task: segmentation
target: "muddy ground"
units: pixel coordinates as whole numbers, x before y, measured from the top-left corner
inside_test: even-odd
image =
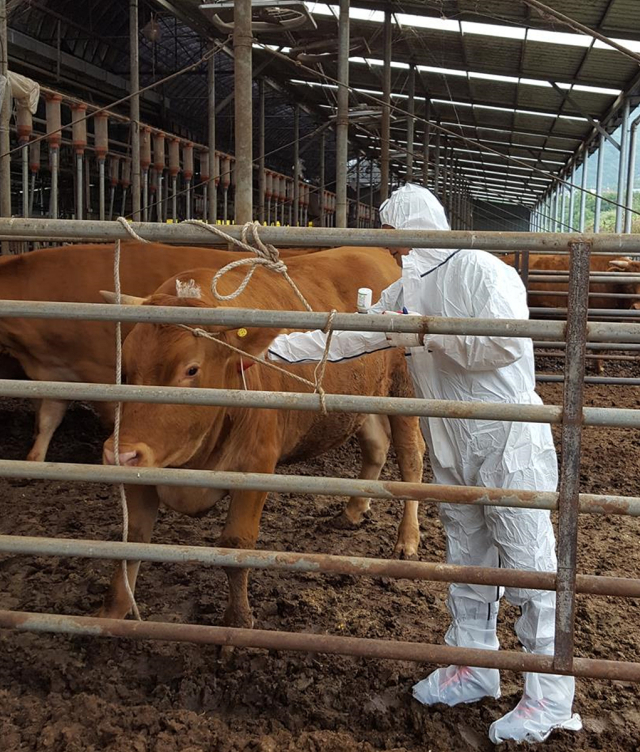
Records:
[[[504,672],[501,699],[459,708],[423,708],[410,699],[410,686],[433,669],[430,665],[239,649],[224,663],[214,647],[13,633],[0,631],[0,751],[23,750],[137,752],[337,752],[443,752],[492,749],[486,735],[489,724],[518,702],[521,676]],[[252,574],[250,593],[258,627],[390,639],[441,642],[447,623],[444,584],[259,572]],[[106,539],[118,539],[121,522],[114,490],[104,485],[0,480],[0,533]],[[401,511],[394,503],[375,503],[373,517],[357,532],[334,530],[326,522],[341,509],[343,499],[273,494],[266,505],[259,548],[389,556]],[[4,556],[0,558],[0,600],[1,608],[89,615],[99,607],[112,568],[107,562]],[[574,709],[582,714],[586,731],[578,734],[555,733],[540,750],[635,750],[640,748],[640,687],[624,682],[580,680]],[[226,598],[223,573],[197,565],[144,564],[136,596],[144,619],[219,624]],[[639,601],[581,596],[577,616],[577,653],[587,657],[640,661]],[[636,430],[592,429],[585,430],[581,486],[584,491],[637,495],[640,436]],[[580,521],[579,572],[640,577],[639,519],[583,516]],[[79,405],[73,408],[53,443],[50,460],[99,463],[102,430],[89,409]],[[208,516],[194,521],[163,511],[156,529],[155,542],[213,546],[224,520],[225,503]],[[29,449],[33,415],[27,402],[0,400],[0,458],[23,459]],[[353,443],[315,461],[285,469],[291,473],[354,476],[359,452]],[[443,561],[445,543],[434,505],[421,508],[422,560]],[[587,387],[587,402],[594,405],[640,407],[640,387]],[[516,611],[505,604],[501,613],[500,639],[505,648],[517,648],[512,629]],[[539,390],[547,403],[559,403],[561,384],[548,384]],[[397,477],[393,460],[384,474]]]

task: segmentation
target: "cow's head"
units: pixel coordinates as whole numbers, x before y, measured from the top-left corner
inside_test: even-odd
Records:
[[[633,260],[628,258],[620,258],[611,260],[608,271],[615,271],[630,274],[640,274],[640,261]],[[623,285],[625,292],[636,295],[640,295],[640,282],[631,282]],[[631,301],[630,308],[640,311],[640,299]]]
[[[200,327],[214,339],[194,335],[193,329],[170,324],[153,324],[139,323],[132,330],[123,344],[123,380],[132,385],[230,389],[243,389],[243,384],[255,378],[255,373],[265,366],[258,365],[252,370],[254,362],[228,348],[228,344],[254,355],[260,356],[277,334],[278,330],[259,328],[222,329],[215,327]],[[158,467],[198,465],[221,446],[230,429],[233,411],[223,407],[180,404],[122,403],[120,438],[120,464],[137,466]],[[214,300],[200,297],[183,297],[159,292],[146,299],[127,298],[125,303],[151,306],[214,307]],[[104,444],[104,460],[106,464],[115,464],[114,441],[112,435]]]

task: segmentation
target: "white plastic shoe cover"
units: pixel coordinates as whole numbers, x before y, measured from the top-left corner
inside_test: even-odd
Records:
[[[462,703],[475,702],[487,696],[500,698],[500,675],[497,669],[480,668],[453,665],[448,667],[438,669],[413,687],[413,696],[420,702],[426,705],[442,703],[452,706]],[[450,598],[448,603],[453,619],[445,638],[446,643],[453,646],[493,650],[497,650],[499,646],[496,630],[498,603],[487,604],[463,598]],[[483,612],[488,618],[480,619],[476,617]]]
[[[525,690],[522,698],[515,708],[490,726],[489,738],[495,745],[508,740],[520,742],[544,742],[554,729],[563,729],[578,731],[583,728],[580,716],[571,712],[575,686],[575,678],[566,676],[529,673],[525,675]]]
[[[413,697],[423,704],[428,705],[443,703],[450,706],[454,706],[458,704],[475,702],[487,696],[495,698],[500,698],[500,677],[498,669],[487,669],[453,665],[448,667],[438,669],[413,687]]]

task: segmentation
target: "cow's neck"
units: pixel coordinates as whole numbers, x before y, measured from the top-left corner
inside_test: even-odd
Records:
[[[197,458],[198,466],[211,470],[226,471],[267,471],[275,467],[281,452],[281,443],[280,417],[278,411],[240,408],[226,408],[223,415],[216,419],[217,430],[209,436]]]

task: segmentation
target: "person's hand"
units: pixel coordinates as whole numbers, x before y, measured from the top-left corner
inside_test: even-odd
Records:
[[[423,339],[424,335],[420,333],[412,333],[386,332],[385,335],[388,342],[392,347],[398,347],[409,348],[420,347],[424,344]],[[388,315],[421,315],[418,313],[409,311],[405,308],[401,311],[384,311],[383,314]]]

